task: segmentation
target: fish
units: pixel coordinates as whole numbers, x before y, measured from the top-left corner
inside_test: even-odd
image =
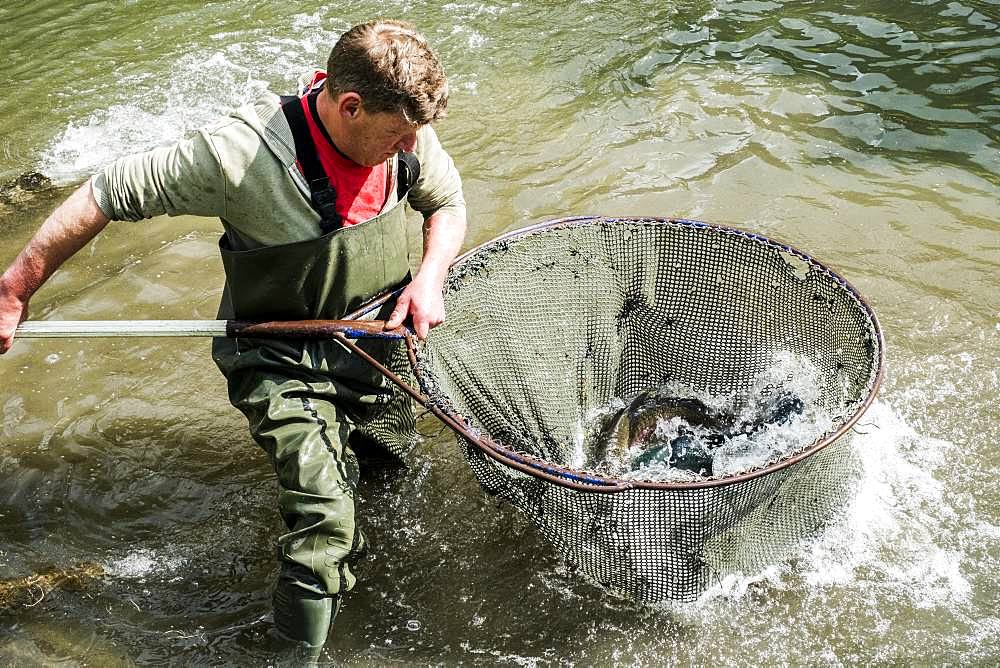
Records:
[[[636,470],[655,464],[666,464],[671,468],[688,471],[703,475],[711,475],[713,458],[711,451],[723,441],[720,437],[717,443],[714,434],[707,438],[700,438],[696,433],[681,426],[678,435],[666,443],[662,443],[645,450],[632,459],[632,470]]]
[[[700,400],[690,397],[671,396],[656,388],[639,393],[626,407],[614,414],[601,431],[599,442],[606,445],[605,459],[615,458],[621,461],[629,460],[628,453],[637,446],[642,447],[642,452],[630,460],[631,468],[635,469],[655,463],[667,463],[672,467],[695,472],[710,470],[711,456],[700,447],[694,431],[681,426],[679,435],[668,443],[653,444],[657,425],[662,421],[678,418],[691,427],[709,431],[720,432],[726,425],[726,414],[710,409]]]
[[[757,430],[766,425],[783,425],[788,423],[797,415],[801,415],[804,409],[804,403],[800,398],[789,392],[783,392],[768,400],[762,407],[761,411],[765,417],[757,423]]]
[[[751,436],[770,425],[785,425],[804,411],[804,402],[791,392],[785,391],[770,398],[761,405],[757,419],[736,425],[734,416],[727,411],[710,408],[703,402],[692,397],[671,396],[658,389],[650,389],[639,393],[627,406],[616,413],[607,421],[599,437],[606,450],[604,459],[616,458],[620,461],[629,461],[632,470],[654,465],[664,465],[702,475],[712,475],[713,450],[727,441],[741,434]],[[678,417],[682,422],[675,437],[666,442],[654,442],[658,423]],[[638,446],[643,449],[630,460],[628,453]]]

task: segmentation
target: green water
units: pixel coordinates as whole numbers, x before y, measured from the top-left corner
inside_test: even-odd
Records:
[[[574,576],[522,517],[482,495],[451,436],[429,417],[420,423],[426,437],[406,471],[373,469],[362,480],[360,513],[374,551],[327,647],[326,659],[344,664],[793,664],[942,663],[988,665],[1000,662],[1000,410],[1000,289],[1000,84],[1000,5],[994,2],[719,2],[299,3],[161,1],[12,2],[0,6],[0,181],[34,169],[52,176],[60,187],[19,205],[0,205],[0,265],[7,265],[66,189],[120,154],[168,142],[268,87],[288,92],[299,74],[320,65],[341,30],[379,14],[415,21],[437,47],[453,84],[449,117],[437,129],[463,175],[470,212],[469,246],[526,225],[575,214],[660,215],[703,219],[776,237],[811,253],[841,272],[872,302],[886,332],[889,366],[883,391],[852,439],[866,467],[856,495],[837,522],[788,562],[719,584],[699,602],[650,610],[610,596]],[[0,578],[20,577],[46,566],[99,561],[109,574],[83,591],[55,591],[33,606],[0,613],[0,663],[19,665],[267,664],[269,588],[274,571],[275,488],[265,461],[252,444],[202,341],[168,340],[21,341],[0,362]],[[66,319],[213,318],[221,290],[217,220],[182,218],[113,225],[51,280],[33,300],[33,316]]]

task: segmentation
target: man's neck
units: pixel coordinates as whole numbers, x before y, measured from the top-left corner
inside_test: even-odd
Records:
[[[318,93],[316,101],[316,109],[321,123],[337,149],[347,157],[356,162],[347,150],[350,146],[350,141],[347,134],[345,125],[339,115],[335,104],[324,89]]]

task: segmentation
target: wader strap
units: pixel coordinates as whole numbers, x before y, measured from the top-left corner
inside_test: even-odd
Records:
[[[337,195],[328,178],[321,164],[305,117],[300,98],[296,96],[281,96],[281,107],[292,133],[295,145],[296,156],[310,189],[312,206],[321,216],[320,227],[324,234],[341,227],[341,218],[336,209]]]
[[[420,164],[418,159],[415,154],[403,151],[399,151],[397,157],[397,200],[401,201],[411,187],[416,183],[419,178],[420,172]]]

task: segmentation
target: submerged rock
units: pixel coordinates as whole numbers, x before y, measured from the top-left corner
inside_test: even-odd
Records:
[[[33,606],[42,600],[52,591],[58,588],[80,589],[92,581],[104,576],[104,569],[99,563],[85,562],[63,569],[53,569],[14,579],[0,581],[0,610],[9,609],[18,606]]]
[[[38,172],[27,172],[15,178],[0,185],[0,204],[20,204],[31,199],[35,192],[47,190],[53,186],[52,181],[44,175]]]

